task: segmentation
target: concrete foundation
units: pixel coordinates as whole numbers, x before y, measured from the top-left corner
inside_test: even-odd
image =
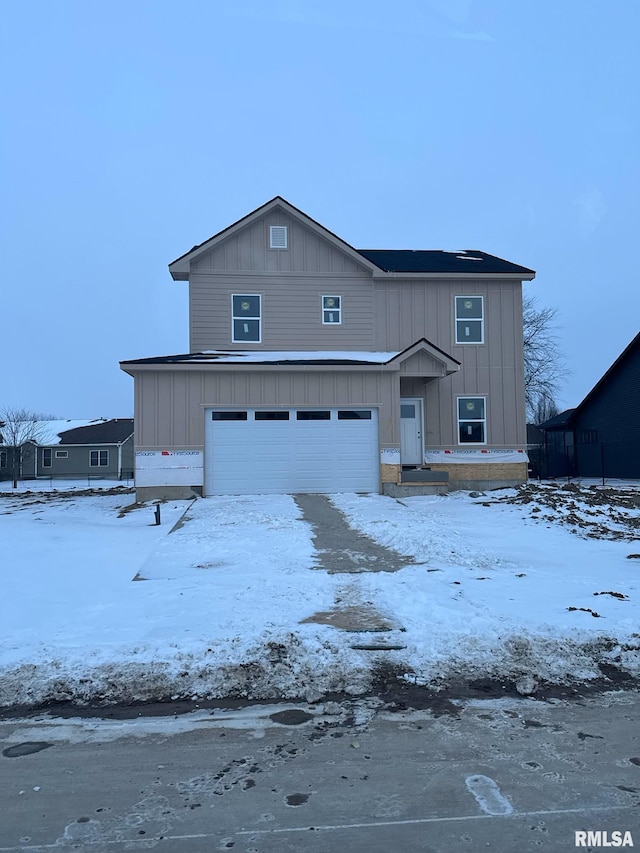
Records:
[[[157,485],[155,486],[136,487],[136,501],[141,502],[163,500],[189,500],[195,497],[201,497],[203,492],[202,486],[183,486],[169,485],[161,486]]]

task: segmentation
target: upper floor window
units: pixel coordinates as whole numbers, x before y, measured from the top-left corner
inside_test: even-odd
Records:
[[[90,459],[89,461],[90,467],[103,467],[108,466],[109,462],[109,450],[91,450],[90,453]]]
[[[242,342],[261,343],[261,296],[253,294],[239,295],[233,294],[232,299],[232,342]]]
[[[42,448],[42,467],[52,467],[52,452],[51,448]]]
[[[482,397],[460,397],[458,400],[458,431],[460,444],[486,444],[486,398]]]
[[[322,324],[341,324],[342,320],[341,309],[341,296],[322,296]]]
[[[483,296],[456,296],[455,301],[456,344],[479,344],[484,343],[484,321]]]
[[[269,228],[269,245],[270,249],[288,249],[288,230],[287,226],[277,225],[271,225]]]

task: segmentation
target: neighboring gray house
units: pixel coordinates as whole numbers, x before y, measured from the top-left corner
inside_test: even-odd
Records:
[[[394,493],[404,484],[429,482],[452,488],[513,484],[527,481],[526,431],[522,339],[522,281],[534,279],[534,271],[479,251],[357,250],[279,196],[170,263],[172,278],[189,283],[190,336],[187,354],[122,361],[120,367],[135,379],[136,485],[139,498],[204,494],[368,491]]]
[[[77,479],[91,477],[110,479],[132,479],[134,466],[133,418],[128,418],[114,419],[80,420],[64,420],[41,422],[37,424],[37,440],[27,441],[21,448],[20,479],[51,478]],[[15,452],[10,448],[3,448],[0,443],[0,479],[10,479],[9,453]]]
[[[566,411],[540,425],[544,438],[542,454],[544,477],[566,477],[640,479],[640,332],[630,343],[577,407]]]

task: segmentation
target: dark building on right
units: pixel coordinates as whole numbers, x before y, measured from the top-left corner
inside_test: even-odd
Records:
[[[640,479],[640,332],[631,342],[577,407],[566,411],[538,426],[545,436],[539,452],[538,474],[543,478],[566,477]]]

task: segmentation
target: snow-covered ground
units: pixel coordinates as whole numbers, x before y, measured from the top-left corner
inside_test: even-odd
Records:
[[[468,493],[397,500],[377,495],[337,495],[331,499],[355,528],[416,561],[396,572],[329,574],[316,566],[311,530],[291,496],[241,496],[162,504],[162,526],[155,526],[152,505],[135,506],[133,495],[110,484],[104,491],[25,491],[0,495],[0,705],[31,705],[48,701],[108,702],[199,697],[247,696],[268,698],[304,696],[307,690],[360,692],[367,689],[375,669],[388,664],[415,682],[435,684],[481,677],[516,681],[524,675],[556,683],[601,677],[601,662],[640,675],[640,558],[640,501],[637,489],[543,485],[473,497]],[[389,633],[357,634],[302,619],[351,606],[374,609],[395,626]],[[375,651],[351,648],[382,641],[402,649]]]

